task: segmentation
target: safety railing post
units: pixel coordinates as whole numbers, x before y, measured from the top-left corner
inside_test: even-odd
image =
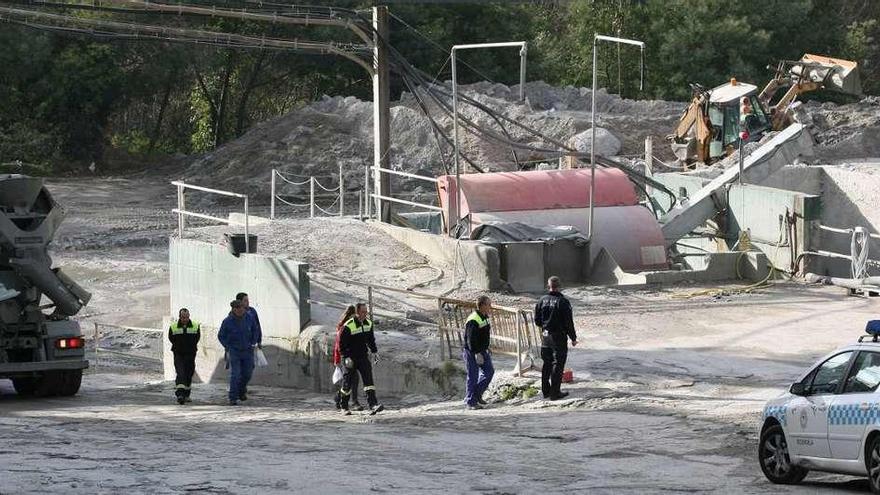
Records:
[[[99,327],[97,322],[94,322],[94,334],[95,358],[95,372],[98,373],[99,361],[99,356],[98,358],[99,350]]]
[[[310,218],[315,218],[315,178],[316,177],[312,176],[309,181],[310,187]]]
[[[367,287],[368,297],[368,308],[371,321],[373,318],[373,289],[372,285]]]
[[[370,199],[370,189],[369,185],[370,181],[370,165],[366,163],[365,168],[364,197],[364,211],[366,219],[369,219],[371,216]]]
[[[177,207],[178,211],[185,211],[184,202],[184,188],[183,181],[177,186]],[[182,213],[178,213],[178,237],[182,239],[184,234],[185,226],[185,217]]]
[[[523,334],[522,329],[522,325],[517,317],[515,326],[516,330],[516,347],[517,363],[516,370],[519,377],[523,377],[523,368],[522,345],[522,340]]]
[[[250,253],[249,242],[249,204],[248,197],[246,194],[244,197],[244,212],[245,218],[244,222],[245,236],[245,241],[246,253]]]
[[[272,169],[271,178],[271,190],[270,213],[270,219],[275,220],[275,208],[276,186],[276,169]]]
[[[358,218],[359,220],[363,220],[363,206],[362,202],[363,198],[363,191],[359,189],[358,194]]]
[[[339,169],[339,216],[342,217],[344,216],[344,187],[343,168],[340,162]]]

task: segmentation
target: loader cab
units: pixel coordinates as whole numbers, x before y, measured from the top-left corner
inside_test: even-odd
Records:
[[[712,160],[720,159],[732,153],[737,145],[740,129],[740,101],[743,96],[748,97],[751,103],[752,113],[748,119],[749,127],[749,132],[754,138],[771,129],[771,122],[758,99],[756,86],[746,83],[738,82],[732,79],[729,83],[718,86],[710,91],[709,118],[712,127],[709,149],[709,155]]]

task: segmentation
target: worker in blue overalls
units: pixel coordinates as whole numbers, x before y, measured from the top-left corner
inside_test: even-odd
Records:
[[[462,355],[467,370],[465,403],[467,408],[473,410],[480,409],[487,404],[482,397],[489,385],[494,375],[494,370],[489,349],[490,341],[490,334],[489,313],[492,307],[490,297],[483,295],[477,299],[477,308],[467,319],[465,327],[464,343]]]

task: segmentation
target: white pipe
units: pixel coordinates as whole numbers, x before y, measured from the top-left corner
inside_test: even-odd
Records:
[[[387,201],[394,202],[426,209],[434,211],[442,211],[442,208],[436,206],[423,204],[404,200],[396,198],[384,196],[376,194],[372,194],[371,197]]]
[[[314,218],[315,214],[315,179],[313,175],[310,179],[310,218]]]
[[[458,132],[458,106],[457,73],[457,59],[456,54],[457,50],[485,48],[516,47],[520,47],[521,65],[520,72],[521,90],[521,99],[524,99],[525,68],[527,48],[527,42],[509,42],[487,43],[454,45],[451,50],[453,93],[454,155],[455,174],[456,178],[455,217],[454,222],[450,217],[447,228],[451,235],[453,227],[457,226],[461,217],[460,207],[461,203],[462,191],[460,176]]]
[[[458,47],[453,46],[451,53],[453,96],[453,116],[454,134],[453,138],[454,154],[455,184],[456,190],[454,215],[450,213],[447,227],[449,235],[451,236],[454,228],[458,225],[460,217],[461,191],[459,155],[458,126],[458,100],[457,77],[457,62],[456,53]]]
[[[270,219],[275,220],[275,207],[276,185],[276,169],[272,169],[271,180],[271,191],[270,214]]]
[[[433,183],[437,183],[438,179],[430,177],[415,174],[399,171],[388,169],[381,168],[377,167],[371,167],[374,171],[391,174],[407,177],[418,179],[420,180],[429,181]]]
[[[245,218],[244,223],[245,237],[245,241],[246,253],[250,253],[249,244],[249,204],[248,197],[246,194],[244,197],[244,210]]]
[[[339,216],[342,217],[344,216],[344,185],[343,170],[341,162],[339,168]]]
[[[217,194],[234,197],[243,198],[247,195],[232,192],[208,188],[184,183],[183,181],[172,181],[171,183],[177,186],[181,186],[186,189],[192,189]]]
[[[593,47],[591,102],[591,142],[590,161],[591,171],[590,176],[589,213],[587,242],[591,241],[593,234],[594,211],[595,178],[596,158],[595,147],[596,125],[596,87],[598,83],[597,78],[597,47],[599,41],[604,41],[634,45],[640,47],[642,51],[642,65],[640,74],[643,74],[644,56],[644,42],[629,39],[612,37],[598,34],[594,34]],[[643,83],[644,82],[640,82],[640,87]]]

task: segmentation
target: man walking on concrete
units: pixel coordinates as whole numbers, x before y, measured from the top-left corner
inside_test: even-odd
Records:
[[[542,341],[541,356],[543,361],[542,374],[542,392],[544,397],[553,400],[559,400],[569,395],[565,392],[561,392],[560,387],[568,350],[568,339],[572,341],[572,346],[577,346],[577,337],[573,322],[573,317],[571,304],[561,293],[561,284],[558,277],[553,276],[548,279],[548,293],[541,298],[535,307],[534,316],[535,324],[542,328]]]
[[[477,309],[471,313],[466,322],[464,344],[462,355],[465,363],[467,372],[465,401],[467,408],[472,410],[481,409],[486,403],[482,397],[489,385],[494,375],[494,369],[489,351],[490,337],[490,326],[488,318],[492,307],[491,299],[485,295],[481,295],[477,300]]]
[[[341,392],[341,411],[347,415],[351,414],[349,407],[349,402],[353,387],[355,373],[359,373],[367,396],[370,414],[373,415],[384,410],[384,406],[378,403],[376,396],[371,363],[378,362],[378,358],[372,321],[368,317],[368,311],[365,303],[356,303],[356,315],[348,320],[344,325],[340,337],[340,351],[344,368],[343,386]],[[370,357],[367,352],[372,353]]]
[[[175,394],[180,405],[190,401],[192,378],[195,371],[195,362],[198,343],[200,339],[200,326],[198,322],[191,320],[189,311],[185,308],[180,308],[178,320],[169,326],[168,338],[172,345],[171,350],[173,354],[176,374],[175,385]]]
[[[253,320],[256,329],[257,337],[257,347],[261,349],[262,333],[261,324],[256,309],[251,306],[249,302],[249,297],[247,293],[241,292],[236,295],[236,299],[242,303],[245,309],[245,315]]]
[[[254,367],[254,348],[258,343],[258,331],[253,319],[246,316],[244,304],[238,300],[234,300],[230,303],[231,312],[223,321],[219,330],[218,337],[226,352],[228,362],[230,367],[229,392],[229,405],[238,405],[239,401],[246,400],[246,387],[251,378]]]

